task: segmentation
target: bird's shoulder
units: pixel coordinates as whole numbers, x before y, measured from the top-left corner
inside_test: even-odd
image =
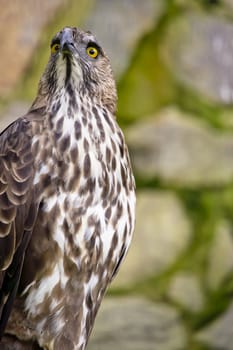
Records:
[[[8,152],[11,150],[16,150],[22,147],[22,145],[30,141],[33,132],[32,127],[33,123],[42,122],[44,118],[45,112],[45,108],[39,108],[29,112],[23,116],[17,119],[7,126],[0,134],[0,157],[4,156]]]

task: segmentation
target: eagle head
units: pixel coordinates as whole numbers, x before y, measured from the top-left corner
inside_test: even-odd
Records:
[[[116,92],[116,88],[110,63],[107,56],[94,36],[89,32],[84,32],[77,28],[69,27],[65,27],[55,35],[51,41],[51,54],[48,63],[40,81],[37,98],[33,105],[37,105],[46,97],[47,102],[53,101],[54,96],[70,92],[81,97],[87,95],[92,99],[105,106],[114,114],[116,109],[117,96]]]

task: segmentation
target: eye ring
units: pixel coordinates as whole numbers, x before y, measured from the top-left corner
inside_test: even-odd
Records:
[[[99,50],[95,47],[94,46],[91,46],[87,47],[86,51],[89,57],[96,59],[97,58],[99,54]]]
[[[60,44],[56,43],[55,43],[51,45],[51,53],[54,54],[60,49]]]

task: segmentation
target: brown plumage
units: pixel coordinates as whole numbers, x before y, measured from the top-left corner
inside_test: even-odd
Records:
[[[52,350],[81,350],[85,349],[100,303],[108,285],[117,271],[129,247],[134,226],[135,192],[134,180],[123,135],[115,120],[116,102],[116,88],[108,58],[92,34],[75,28],[67,27],[55,35],[51,43],[51,55],[47,66],[39,84],[38,94],[28,113],[17,120],[1,133],[0,138],[0,333],[2,338],[0,348],[21,350],[42,348]]]

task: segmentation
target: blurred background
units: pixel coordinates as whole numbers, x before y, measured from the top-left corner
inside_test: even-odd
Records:
[[[137,220],[134,240],[123,267],[110,289],[102,305],[89,346],[87,350],[205,350],[212,349],[233,350],[233,109],[233,0],[31,0],[0,0],[1,7],[0,20],[0,125],[1,129],[17,117],[24,114],[35,96],[39,79],[50,54],[49,43],[53,35],[65,25],[76,26],[90,30],[96,35],[110,57],[117,81],[119,97],[118,120],[125,133],[130,152],[137,183]]]

